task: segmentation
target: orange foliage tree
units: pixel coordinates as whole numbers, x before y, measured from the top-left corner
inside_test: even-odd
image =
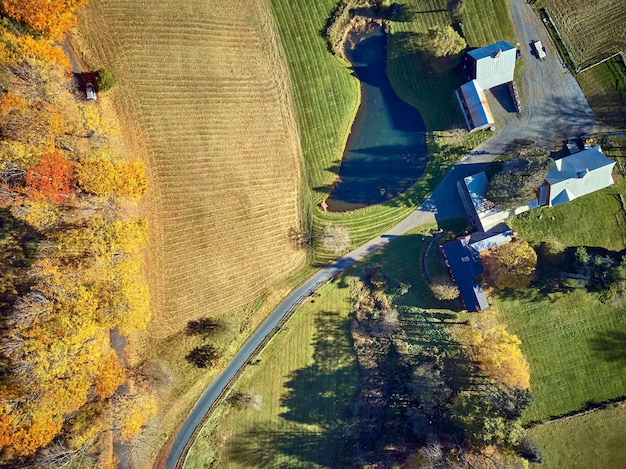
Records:
[[[3,11],[8,15],[15,19],[24,23],[33,29],[53,39],[60,39],[64,33],[68,31],[74,27],[77,20],[75,14],[77,8],[86,4],[88,0],[2,0],[1,6]]]
[[[26,184],[35,190],[33,198],[40,198],[55,203],[61,203],[65,201],[72,190],[72,179],[73,171],[72,164],[57,153],[42,155],[40,163],[31,168],[27,171],[24,179]]]

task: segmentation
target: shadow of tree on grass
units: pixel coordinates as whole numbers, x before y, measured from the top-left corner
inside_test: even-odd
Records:
[[[599,334],[595,337],[591,338],[589,342],[591,349],[601,355],[605,361],[614,362],[622,362],[626,366],[626,332],[616,330]]]

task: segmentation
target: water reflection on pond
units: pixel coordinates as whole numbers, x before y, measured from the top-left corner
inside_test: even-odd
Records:
[[[425,138],[425,125],[418,111],[399,98],[393,90],[386,74],[386,57],[387,37],[380,27],[365,34],[354,35],[346,48],[346,54],[353,66],[355,74],[361,82],[361,103],[348,140],[339,172],[339,180],[326,202],[330,211],[342,211],[379,203],[401,194],[414,184],[423,173],[428,160]]]

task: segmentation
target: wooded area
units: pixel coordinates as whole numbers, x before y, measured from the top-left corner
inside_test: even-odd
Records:
[[[134,443],[156,411],[156,400],[149,386],[137,371],[129,368],[122,350],[112,348],[111,333],[125,335],[145,327],[150,318],[148,291],[141,276],[142,250],[148,237],[146,220],[130,218],[122,208],[123,199],[139,199],[147,189],[144,162],[113,154],[109,142],[116,126],[113,119],[94,103],[85,102],[70,72],[68,59],[56,42],[77,22],[73,12],[87,0],[72,0],[52,2],[33,0],[3,0],[0,5],[0,162],[0,355],[0,463],[18,466],[51,467],[77,460],[90,467],[115,467],[117,459],[112,442]]]

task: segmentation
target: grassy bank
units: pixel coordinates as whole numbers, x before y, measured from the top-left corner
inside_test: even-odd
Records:
[[[603,63],[576,75],[576,77],[582,88],[599,120],[610,125],[620,128],[626,128],[626,66],[621,57],[617,56]]]
[[[543,456],[543,464],[530,467],[548,469],[561,469],[566,467],[573,469],[594,469],[619,468],[624,466],[624,455],[623,448],[626,431],[626,408],[623,405],[577,417],[539,426],[530,430],[530,435],[540,445]]]

